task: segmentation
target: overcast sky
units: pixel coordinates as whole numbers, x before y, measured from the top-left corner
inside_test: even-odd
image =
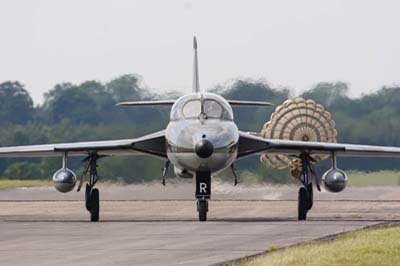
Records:
[[[107,81],[122,74],[137,73],[143,76],[145,85],[155,89],[180,90],[190,91],[192,75],[192,36],[197,35],[199,46],[200,74],[200,86],[207,88],[241,77],[266,80],[276,86],[288,86],[298,92],[309,88],[317,82],[342,80],[351,83],[351,95],[357,95],[375,90],[382,86],[400,83],[400,1],[319,1],[266,1],[170,0],[166,1],[70,0],[60,1],[0,0],[0,82],[8,80],[18,80],[25,84],[37,104],[42,100],[42,95],[57,83],[67,81],[78,83],[87,80]]]

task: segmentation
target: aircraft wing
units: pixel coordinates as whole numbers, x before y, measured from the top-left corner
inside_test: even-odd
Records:
[[[123,102],[117,103],[117,106],[168,106],[172,106],[175,102],[177,100],[157,100],[155,101],[137,101]],[[274,106],[274,104],[268,102],[252,101],[231,100],[227,100],[229,104],[233,107],[257,107],[270,106]]]
[[[136,101],[126,102],[122,102],[115,104],[118,106],[172,106],[175,102],[175,100],[157,100],[155,101]]]
[[[6,147],[0,147],[0,157],[48,157],[61,156],[67,152],[69,156],[86,156],[90,152],[96,151],[99,155],[112,156],[121,155],[136,155],[145,154],[157,157],[163,159],[167,159],[165,140],[165,130],[134,139],[109,140],[105,141],[99,141],[77,142],[53,144],[33,145]]]
[[[310,142],[273,139],[265,139],[261,137],[255,136],[245,132],[240,132],[239,143],[238,158],[242,158],[253,155],[265,153],[269,153],[293,155],[298,155],[303,151],[313,154],[330,154],[334,153],[339,156],[368,157],[396,157],[400,158],[400,147],[381,146],[365,145],[334,143]]]
[[[227,100],[229,104],[233,107],[257,107],[270,106],[274,106],[274,104],[272,103],[266,102],[254,101],[250,101],[232,100]]]

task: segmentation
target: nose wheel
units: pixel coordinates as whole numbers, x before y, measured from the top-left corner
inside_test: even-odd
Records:
[[[207,220],[208,204],[208,200],[206,199],[201,199],[197,201],[197,209],[199,217],[199,221],[205,221]]]

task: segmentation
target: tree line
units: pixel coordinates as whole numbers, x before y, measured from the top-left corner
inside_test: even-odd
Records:
[[[165,128],[168,122],[169,107],[139,107],[125,108],[116,106],[116,103],[123,101],[150,100],[178,98],[183,92],[177,91],[158,94],[142,85],[142,78],[134,73],[115,78],[109,82],[87,81],[80,84],[62,83],[56,85],[44,95],[44,103],[35,105],[27,89],[19,81],[7,81],[0,84],[0,146],[6,146],[126,138],[133,138]],[[299,96],[308,99],[312,99],[321,104],[330,112],[338,130],[338,141],[342,142],[400,146],[400,86],[383,87],[376,92],[354,98],[348,97],[349,85],[343,82],[321,82],[299,95],[295,95],[291,89],[271,86],[267,81],[244,79],[229,85],[220,85],[210,89],[228,99],[268,101],[278,105],[287,99]],[[104,178],[136,182],[151,180],[161,177],[162,161],[143,156],[127,157],[104,158],[100,164],[100,173]],[[17,179],[49,178],[61,165],[61,160],[57,158],[32,158],[26,159],[0,158],[0,176],[4,178]],[[240,129],[246,131],[260,131],[263,125],[269,118],[274,108],[234,108],[235,121]],[[339,168],[369,171],[387,169],[400,169],[398,161],[394,159],[383,159],[348,158],[339,160]],[[254,172],[263,180],[270,180],[280,182],[288,182],[288,171],[276,171],[268,169],[259,163],[259,157],[238,161],[237,168],[243,173]],[[83,165],[79,158],[73,158],[70,167],[79,172]],[[329,167],[329,162],[324,162],[320,168]],[[230,177],[230,172],[222,175]],[[172,170],[168,175],[173,176]]]

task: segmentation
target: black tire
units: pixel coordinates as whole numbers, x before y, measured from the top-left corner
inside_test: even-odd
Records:
[[[306,220],[308,204],[308,200],[307,199],[308,197],[306,188],[302,187],[299,189],[298,200],[298,220]]]
[[[308,199],[308,203],[307,210],[310,210],[312,208],[313,204],[313,186],[311,182],[308,186],[307,184]]]
[[[206,221],[207,219],[208,204],[207,200],[199,200],[197,204],[198,204],[199,221]]]
[[[99,213],[100,209],[99,202],[99,191],[97,188],[93,188],[90,194],[90,218],[92,222],[96,222],[99,221]]]
[[[91,193],[91,189],[89,185],[87,184],[86,183],[85,194],[85,204],[87,211],[91,212],[90,211],[91,207],[90,205],[91,203],[90,197]]]

